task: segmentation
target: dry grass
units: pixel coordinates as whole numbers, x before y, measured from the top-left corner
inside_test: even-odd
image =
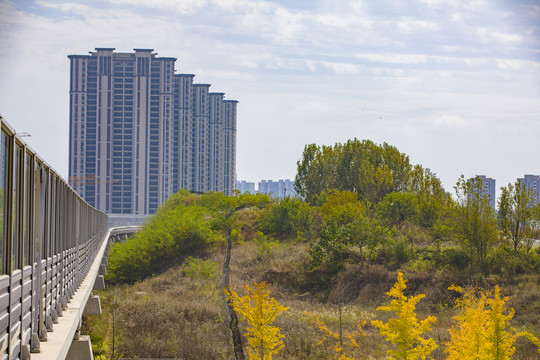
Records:
[[[377,335],[377,330],[369,325],[369,320],[386,316],[374,310],[389,300],[384,294],[394,285],[397,273],[381,265],[362,266],[350,263],[337,278],[323,286],[319,286],[324,274],[306,271],[308,244],[293,242],[282,243],[266,257],[258,256],[255,244],[247,240],[233,248],[231,268],[231,286],[240,294],[244,293],[243,285],[263,281],[268,282],[273,297],[290,309],[275,321],[285,336],[285,347],[276,359],[329,359],[334,355],[330,344],[317,345],[321,334],[311,326],[305,311],[317,315],[336,331],[339,327],[338,302],[344,305],[343,328],[351,330],[359,320],[368,320],[365,330],[368,336],[359,339],[360,348],[349,350],[349,355],[357,359],[385,359],[388,344]],[[100,318],[87,321],[87,326],[103,334],[103,341],[94,335],[94,345],[100,345],[106,357],[110,358],[112,326],[111,318],[114,311],[116,322],[115,352],[125,358],[230,359],[231,355],[228,330],[224,321],[223,300],[219,276],[212,280],[190,279],[184,275],[179,265],[161,275],[138,283],[132,286],[105,290],[101,294],[105,312]],[[445,289],[453,282],[459,281],[461,275],[452,270],[418,266],[403,270],[411,294],[423,293],[427,295],[418,305],[418,315],[420,319],[430,314],[439,318],[429,335],[440,344],[448,340],[448,329],[451,325],[453,294]],[[507,295],[512,295],[510,305],[516,309],[515,325],[540,335],[540,276],[530,276],[515,280],[514,285],[503,288]],[[525,342],[520,342],[514,359],[540,359],[532,346]],[[223,259],[223,249],[217,248],[205,257],[221,266]],[[434,359],[445,359],[441,345],[432,355]],[[111,307],[113,294],[117,308]]]

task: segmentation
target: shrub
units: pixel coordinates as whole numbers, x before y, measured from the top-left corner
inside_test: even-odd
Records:
[[[452,248],[443,252],[441,256],[441,261],[443,265],[449,265],[461,270],[466,269],[470,264],[470,258],[466,251],[460,249]]]
[[[277,236],[287,236],[293,234],[295,230],[293,225],[294,221],[293,219],[301,200],[294,198],[286,197],[268,207],[261,215],[259,219],[259,227],[265,234],[273,234]]]
[[[527,254],[523,252],[515,252],[511,249],[507,247],[502,247],[497,249],[490,254],[489,261],[490,269],[493,273],[511,277],[529,273],[534,274],[540,272],[540,256],[539,256],[533,252]]]
[[[311,259],[310,263],[311,269],[319,268],[323,269],[331,274],[336,274],[343,268],[344,262],[348,256],[348,246],[344,232],[344,230],[336,224],[330,224],[323,227],[321,231],[319,242],[312,242],[310,245],[309,255]]]
[[[106,280],[111,283],[132,283],[162,271],[180,257],[197,254],[205,249],[219,238],[211,228],[207,220],[208,210],[193,203],[186,205],[179,201],[176,195],[171,198],[174,206],[167,204],[149,219],[140,232],[133,238],[121,243],[112,244],[109,258],[108,271]]]
[[[271,237],[265,235],[259,231],[254,238],[255,243],[257,248],[257,253],[259,257],[266,257],[270,255],[275,248],[279,246],[279,242]]]
[[[218,272],[218,266],[215,262],[208,260],[204,261],[200,259],[194,258],[190,256],[186,259],[183,271],[185,275],[193,280],[198,279],[209,280],[213,279],[217,276]]]
[[[413,252],[408,242],[404,239],[397,239],[392,245],[392,254],[394,258],[396,265],[401,265],[411,260],[413,256]]]

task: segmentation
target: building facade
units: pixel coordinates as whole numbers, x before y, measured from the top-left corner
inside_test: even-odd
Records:
[[[258,193],[267,194],[279,198],[290,197],[294,197],[296,194],[294,190],[294,182],[289,179],[281,179],[277,181],[269,180],[263,180],[258,183]]]
[[[520,183],[524,184],[526,188],[533,192],[534,197],[535,201],[535,205],[540,203],[540,176],[536,175],[526,174],[523,178],[519,178],[517,179]]]
[[[193,74],[175,74],[175,57],[159,57],[150,49],[134,49],[134,53],[116,53],[114,48],[97,48],[88,55],[70,55],[71,68],[70,97],[70,141],[69,180],[71,185],[88,203],[109,214],[153,214],[162,202],[179,189],[186,189],[200,192],[211,191],[222,191],[230,195],[234,189],[236,158],[236,101],[224,100],[224,93],[210,93],[208,84],[195,84]]]
[[[254,182],[250,182],[243,180],[239,181],[236,181],[236,190],[237,190],[241,193],[245,193],[256,194],[257,192],[255,189],[255,184]]]
[[[479,175],[478,177],[482,180],[483,188],[482,196],[483,195],[489,198],[490,205],[493,210],[497,209],[496,208],[496,180],[491,178],[488,178],[484,175]]]

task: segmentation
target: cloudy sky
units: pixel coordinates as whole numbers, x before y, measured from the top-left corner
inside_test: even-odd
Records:
[[[265,179],[295,178],[296,164],[306,143],[332,145],[355,137],[393,145],[410,156],[411,163],[419,163],[435,172],[449,191],[462,173],[467,177],[482,174],[495,178],[498,188],[525,174],[540,174],[540,0],[387,0],[355,1],[333,0],[71,0],[0,0],[0,112],[17,131],[31,133],[26,142],[66,178],[68,165],[68,114],[69,54],[85,54],[97,47],[113,47],[125,53],[135,48],[153,48],[160,56],[177,57],[177,72],[196,74],[196,82],[212,84],[211,91],[227,93],[225,98],[239,100],[237,166],[238,178],[253,181]]]

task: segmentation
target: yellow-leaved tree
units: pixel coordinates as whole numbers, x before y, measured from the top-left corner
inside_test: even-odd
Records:
[[[357,341],[360,337],[365,337],[366,335],[362,328],[366,323],[366,321],[359,321],[356,325],[356,330],[348,331],[343,332],[341,322],[341,306],[340,309],[340,318],[339,331],[335,331],[328,326],[326,324],[321,318],[307,312],[303,312],[310,317],[310,322],[314,328],[315,328],[320,332],[322,336],[317,345],[321,345],[326,342],[332,343],[330,344],[335,353],[334,358],[336,360],[354,360],[354,358],[347,356],[344,352],[344,347],[356,348],[360,347]]]
[[[377,308],[377,310],[395,313],[396,317],[389,319],[387,323],[377,320],[372,321],[371,324],[378,328],[381,336],[385,336],[388,341],[397,346],[397,349],[392,349],[387,351],[390,360],[407,360],[426,359],[429,354],[438,347],[438,346],[432,338],[424,338],[422,335],[426,332],[431,330],[431,324],[438,320],[433,316],[429,316],[425,319],[421,321],[417,320],[415,311],[417,304],[426,295],[422,294],[412,297],[407,297],[403,293],[406,287],[402,272],[398,273],[397,281],[392,289],[386,294],[393,298],[390,305]]]
[[[266,283],[258,283],[254,282],[254,288],[250,288],[249,285],[245,285],[246,294],[241,297],[233,290],[229,292],[225,291],[231,302],[234,308],[248,324],[245,335],[248,341],[249,345],[248,351],[250,359],[267,360],[271,360],[273,354],[277,354],[283,346],[282,338],[284,337],[280,332],[279,328],[272,325],[279,313],[286,311],[288,308],[283,306],[273,298],[270,297],[270,291]]]
[[[478,291],[472,288],[464,289],[458,286],[451,286],[449,290],[455,290],[463,295],[455,301],[455,307],[460,311],[453,318],[456,322],[449,331],[451,338],[445,346],[445,351],[448,355],[448,360],[468,359],[477,360],[509,360],[516,350],[515,345],[516,339],[521,336],[526,337],[540,348],[540,341],[531,334],[525,331],[519,332],[508,324],[514,315],[513,309],[506,309],[506,304],[508,297],[500,298],[500,289],[496,285],[494,293],[490,292]]]
[[[477,297],[473,289],[465,290],[458,286],[453,285],[448,289],[460,292],[464,295],[455,301],[455,307],[460,310],[458,314],[452,318],[458,323],[449,330],[451,338],[450,342],[446,343],[445,351],[448,355],[448,360],[469,359],[488,359],[489,347],[487,332],[485,326],[489,318],[489,311],[486,307],[486,295],[483,293]]]

